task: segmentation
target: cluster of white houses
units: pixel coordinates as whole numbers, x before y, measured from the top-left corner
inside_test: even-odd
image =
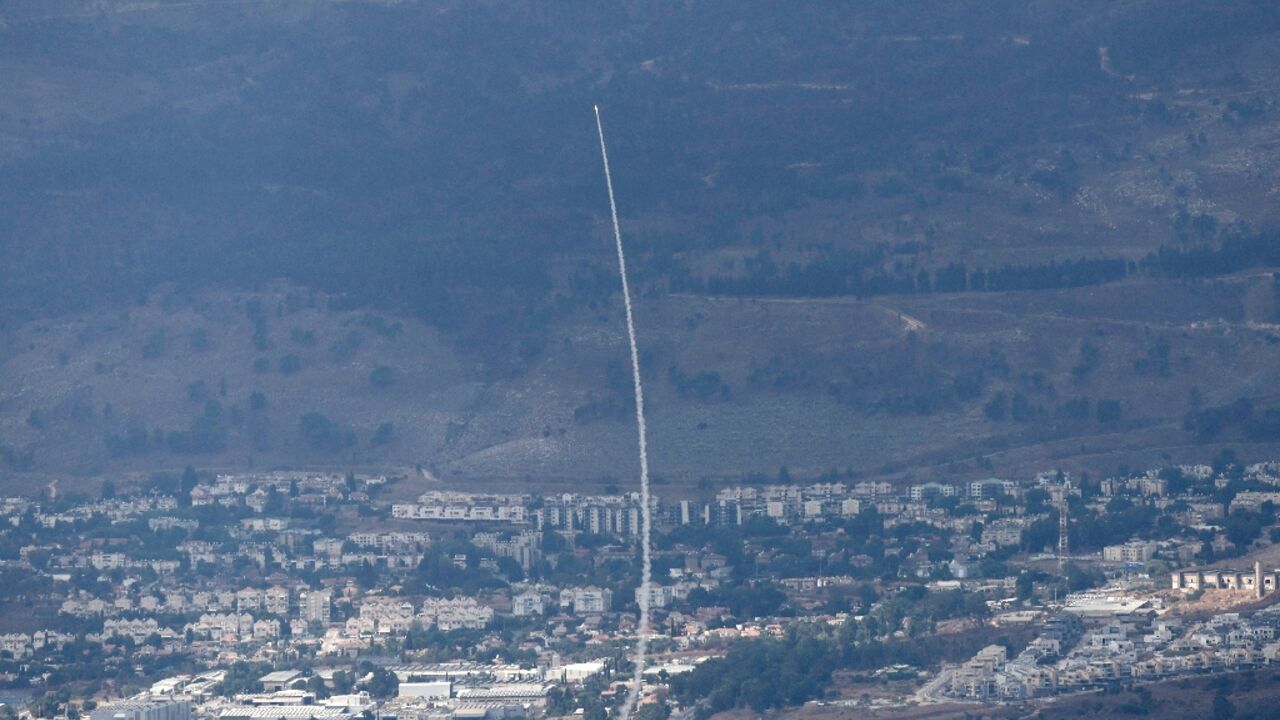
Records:
[[[1251,668],[1280,661],[1280,642],[1276,642],[1280,616],[1268,609],[1246,617],[1236,613],[1219,613],[1199,622],[1181,618],[1157,618],[1150,608],[1132,606],[1143,602],[1118,596],[1100,597],[1104,593],[1090,593],[1065,607],[1066,612],[1046,622],[1043,633],[1011,660],[1003,646],[990,645],[950,673],[946,690],[950,696],[976,700],[1024,700],[1028,698],[1089,689],[1138,680],[1157,680],[1185,674]]]
[[[527,507],[531,496],[523,495],[479,494],[450,491],[429,491],[419,496],[416,503],[397,503],[392,506],[392,516],[397,519],[449,521],[528,523]]]

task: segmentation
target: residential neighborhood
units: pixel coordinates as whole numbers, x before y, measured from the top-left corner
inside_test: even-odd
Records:
[[[140,720],[207,718],[341,718],[369,714],[419,717],[496,718],[608,712],[630,686],[628,649],[637,639],[639,494],[496,495],[433,489],[403,501],[404,476],[288,471],[208,475],[189,468],[184,473],[104,486],[100,498],[47,491],[41,498],[2,498],[5,602],[30,608],[27,626],[0,634],[0,683],[28,700],[31,714],[126,712]],[[816,633],[839,646],[883,648],[886,672],[901,639],[952,639],[969,654],[901,665],[920,687],[866,703],[1017,702],[1125,683],[1267,665],[1280,657],[1280,617],[1271,606],[1280,570],[1261,559],[1280,539],[1274,524],[1280,463],[1240,465],[1227,455],[1215,466],[1169,467],[1098,480],[1051,471],[1027,478],[897,486],[868,482],[758,482],[675,499],[654,498],[654,578],[646,598],[653,615],[648,633],[655,657],[645,676],[641,706],[660,713],[715,705],[695,689],[701,668],[732,661],[736,649]],[[825,702],[857,688],[834,687],[814,697]]]

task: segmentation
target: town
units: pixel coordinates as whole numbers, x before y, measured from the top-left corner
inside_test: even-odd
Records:
[[[0,498],[5,633],[0,636],[0,677],[7,716],[143,720],[408,718],[607,717],[630,687],[630,648],[638,638],[638,541],[642,511],[638,494],[487,494],[440,488],[405,494],[419,476],[285,471],[208,475],[189,468],[140,481],[104,480],[96,498],[47,488],[38,498]],[[639,712],[648,717],[822,703],[879,709],[925,704],[1026,702],[1122,684],[1254,668],[1280,660],[1280,614],[1271,603],[1280,578],[1279,463],[1242,464],[1225,451],[1211,465],[1166,467],[1096,479],[1051,470],[1029,478],[897,486],[882,482],[796,481],[787,475],[653,502],[655,584],[649,588],[651,665],[646,669]],[[802,673],[785,683],[753,683],[744,657],[763,652],[809,657]]]

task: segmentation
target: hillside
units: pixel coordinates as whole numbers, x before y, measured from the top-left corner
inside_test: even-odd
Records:
[[[0,10],[0,420],[1,473],[20,486],[54,473],[92,474],[173,466],[422,465],[470,485],[630,478],[633,439],[617,291],[590,105],[602,105],[639,298],[638,321],[650,390],[655,471],[672,485],[753,475],[964,476],[1066,467],[1097,472],[1169,458],[1203,461],[1228,444],[1245,456],[1272,456],[1280,436],[1277,285],[1280,171],[1280,14],[1271,3],[1091,2],[1060,8],[1006,1],[911,8],[707,3],[678,8],[638,1],[592,9],[517,3],[113,2],[19,0]]]
[[[1251,457],[1280,451],[1274,429],[1226,423],[1211,436],[1183,428],[1187,413],[1252,398],[1254,424],[1280,403],[1275,388],[1280,335],[1270,274],[1207,281],[1137,281],[1049,293],[914,296],[889,299],[741,299],[668,295],[644,298],[639,305],[656,474],[674,485],[779,472],[809,478],[833,471],[858,477],[957,477],[1034,471],[1055,466],[1098,473],[1172,459],[1189,462],[1212,456],[1224,443]],[[614,309],[556,324],[532,369],[517,377],[479,382],[476,367],[442,335],[411,318],[335,308],[332,298],[278,283],[255,293],[184,293],[168,287],[129,307],[21,327],[3,367],[7,475],[24,484],[58,471],[86,474],[171,467],[380,466],[424,465],[445,479],[483,487],[509,487],[512,481],[613,483],[634,473],[633,432],[620,312]]]

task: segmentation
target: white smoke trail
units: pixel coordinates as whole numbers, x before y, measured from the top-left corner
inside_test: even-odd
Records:
[[[626,322],[633,374],[639,444],[639,459],[640,463],[642,572],[640,585],[638,639],[633,660],[634,670],[633,682],[621,710],[620,720],[628,720],[639,697],[645,666],[650,625],[650,602],[651,572],[650,543],[651,528],[646,428],[644,412],[644,398],[641,380],[637,343],[624,253],[600,113],[598,105],[594,107],[608,193],[623,295]]]

